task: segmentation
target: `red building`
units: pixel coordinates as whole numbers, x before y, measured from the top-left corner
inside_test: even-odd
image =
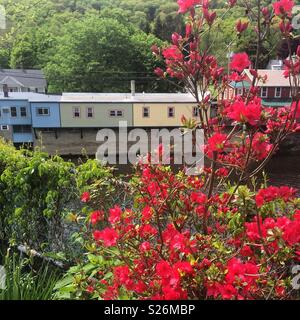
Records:
[[[260,77],[265,77],[265,81],[260,80],[258,84],[257,84],[260,89],[260,96],[262,100],[262,103],[264,106],[277,107],[290,105],[291,101],[291,91],[290,86],[289,79],[283,76],[283,70],[277,70],[261,69],[257,71]],[[245,70],[244,73],[245,79],[240,82],[232,82],[225,91],[223,98],[226,99],[232,99],[238,95],[246,95],[252,83],[253,77],[250,73],[249,70]]]

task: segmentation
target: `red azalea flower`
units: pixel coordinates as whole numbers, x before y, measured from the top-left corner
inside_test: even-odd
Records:
[[[208,147],[209,151],[214,152],[214,151],[218,152],[222,152],[224,149],[226,143],[227,137],[227,135],[218,133],[217,133],[208,139]]]
[[[164,58],[173,61],[182,61],[183,59],[183,55],[182,53],[176,45],[173,45],[163,50],[163,54]]]
[[[298,243],[300,243],[300,220],[294,220],[296,221],[292,221],[290,224],[289,223],[285,229],[285,231],[283,237],[286,242],[290,245],[294,245]]]
[[[291,106],[291,116],[294,117],[295,115],[295,119],[299,119],[300,117],[300,103],[298,102],[293,102]]]
[[[191,9],[196,5],[201,3],[201,0],[178,0],[177,2],[179,6],[179,13],[185,13],[189,10]]]
[[[88,192],[84,192],[81,197],[81,201],[85,203],[89,202],[90,200],[90,193]]]
[[[122,210],[121,209],[119,206],[115,206],[115,207],[109,210],[110,214],[109,218],[109,222],[112,224],[114,224],[121,221]]]
[[[242,52],[244,53],[238,53],[234,55],[230,64],[230,66],[231,70],[235,70],[236,71],[241,72],[245,69],[250,66],[251,63],[247,54],[248,53]]]
[[[152,218],[153,214],[153,212],[151,208],[152,207],[146,206],[142,211],[142,220],[144,221],[148,221]]]
[[[262,110],[261,104],[259,99],[258,99],[250,101],[247,106],[242,100],[238,100],[234,102],[231,106],[227,108],[227,114],[229,118],[238,122],[244,123],[248,123],[255,126],[260,119]]]
[[[94,225],[98,223],[98,222],[104,218],[104,213],[101,211],[95,211],[91,214],[90,219],[90,221],[92,225]]]
[[[100,241],[100,240],[104,242],[104,246],[108,247],[115,246],[119,237],[117,232],[112,228],[104,228],[106,229],[99,231],[100,230],[96,230],[93,234],[96,241]]]
[[[275,15],[279,16],[287,14],[290,15],[294,6],[294,1],[288,0],[281,0],[274,3],[273,2],[273,6],[275,14]]]

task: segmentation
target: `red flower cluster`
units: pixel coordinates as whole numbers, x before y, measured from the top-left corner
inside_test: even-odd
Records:
[[[273,4],[274,11],[277,16],[288,15],[290,15],[293,7],[294,7],[294,1],[288,0],[281,0],[274,3]]]
[[[245,52],[241,53],[238,53],[234,55],[230,64],[230,68],[233,70],[240,72],[244,71],[244,69],[248,68],[251,64],[251,63],[248,56]]]
[[[231,119],[241,123],[248,123],[253,126],[257,125],[261,117],[262,109],[261,102],[259,98],[258,98],[251,100],[246,106],[245,102],[241,99],[238,99],[226,109],[227,116]]]
[[[194,6],[201,3],[203,1],[201,0],[178,0],[177,2],[179,6],[179,13],[185,13],[191,9],[195,7]]]

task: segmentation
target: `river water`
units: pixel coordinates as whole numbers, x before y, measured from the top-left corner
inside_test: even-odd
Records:
[[[275,155],[265,169],[269,179],[270,184],[277,186],[284,185],[296,188],[300,191],[300,155]]]

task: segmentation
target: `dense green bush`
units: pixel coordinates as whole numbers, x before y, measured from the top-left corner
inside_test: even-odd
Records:
[[[80,194],[84,191],[92,191],[96,184],[98,198],[105,197],[106,191],[112,182],[112,174],[111,169],[103,167],[95,160],[90,160],[78,166],[71,162],[67,162],[58,156],[49,157],[49,155],[38,150],[33,152],[25,149],[18,150],[0,140],[0,240],[6,240],[13,244],[23,244],[42,252],[67,252],[69,233],[65,217],[71,212],[75,212],[81,205],[78,199]]]

